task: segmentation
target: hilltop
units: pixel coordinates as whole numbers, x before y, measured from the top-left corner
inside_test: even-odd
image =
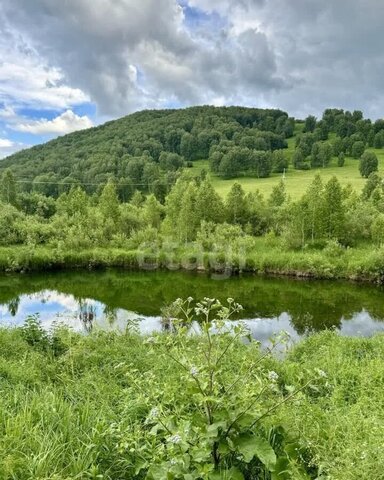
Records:
[[[0,170],[10,168],[18,180],[24,182],[25,189],[33,189],[49,195],[55,196],[72,184],[83,184],[89,192],[96,190],[98,184],[105,183],[111,178],[121,185],[120,192],[129,196],[130,190],[137,189],[145,191],[151,186],[160,189],[174,183],[176,171],[198,159],[208,158],[211,146],[225,140],[231,140],[235,137],[243,138],[245,132],[257,133],[260,140],[262,149],[271,148],[271,142],[278,147],[286,147],[285,138],[293,134],[293,119],[288,119],[288,114],[280,110],[268,110],[240,107],[219,107],[204,106],[175,110],[155,110],[138,112],[91,129],[75,132],[58,138],[47,143],[18,152],[0,162]]]
[[[374,151],[379,160],[379,170],[384,162],[384,121],[364,119],[361,111],[350,112],[339,109],[326,109],[321,119],[309,116],[303,121],[295,119],[282,110],[239,107],[224,107],[202,106],[183,109],[153,110],[138,112],[93,128],[72,133],[12,155],[0,162],[0,172],[10,167],[22,191],[34,191],[55,197],[79,184],[89,193],[96,192],[111,179],[116,183],[121,201],[128,201],[136,190],[153,193],[162,201],[185,167],[189,169],[191,175],[205,176],[208,172],[217,191],[223,195],[228,192],[236,178],[248,192],[257,189],[268,195],[280,177],[286,178],[287,192],[297,198],[302,194],[317,172],[321,171],[326,180],[336,174],[343,186],[349,183],[359,191],[365,182],[358,169],[360,158],[366,150]]]

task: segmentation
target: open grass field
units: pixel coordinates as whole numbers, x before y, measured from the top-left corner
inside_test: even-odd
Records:
[[[335,156],[329,165],[325,168],[306,170],[296,170],[290,165],[285,175],[286,190],[293,200],[300,198],[304,193],[316,174],[320,173],[325,183],[335,175],[343,186],[350,184],[357,191],[361,191],[364,185],[366,180],[361,177],[358,167],[359,165],[359,160],[346,156],[344,167],[337,167],[337,159]],[[273,188],[282,179],[282,174],[273,174],[268,178],[246,177],[241,177],[233,179],[224,179],[214,174],[209,173],[212,182],[219,194],[225,197],[235,182],[240,183],[246,192],[253,192],[258,189],[265,197],[269,196]],[[200,160],[195,162],[191,171],[197,176],[203,168],[209,172],[209,165],[208,160]],[[375,152],[379,160],[379,173],[384,174],[384,149],[368,149]],[[295,137],[288,140],[288,149],[285,151],[291,163],[291,159],[294,151]],[[297,125],[296,132],[298,134],[301,127]],[[332,137],[330,136],[329,142],[332,143]]]

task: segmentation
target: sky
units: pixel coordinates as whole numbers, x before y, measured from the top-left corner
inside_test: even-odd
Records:
[[[87,128],[141,109],[156,108],[175,108],[200,104],[237,105],[280,108],[299,119],[313,113],[319,117],[324,109],[330,107],[362,110],[366,116],[375,119],[384,115],[384,49],[384,0],[51,0],[0,0],[0,159],[18,150],[76,130]]]

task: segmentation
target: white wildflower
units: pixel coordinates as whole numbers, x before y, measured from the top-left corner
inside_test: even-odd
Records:
[[[268,377],[271,382],[275,382],[277,381],[279,377],[277,373],[273,371],[271,371],[268,373]]]
[[[169,438],[169,442],[175,444],[179,444],[182,440],[181,436],[178,434],[174,434],[176,435],[173,435]]]
[[[149,417],[153,419],[154,419],[158,418],[160,413],[158,408],[157,407],[153,407],[155,408],[152,408],[149,414]]]
[[[199,370],[196,366],[192,366],[190,370],[190,374],[194,377],[198,375],[199,374]]]

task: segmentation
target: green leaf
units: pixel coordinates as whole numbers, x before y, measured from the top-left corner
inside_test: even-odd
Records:
[[[244,477],[242,473],[238,468],[234,467],[230,468],[232,469],[226,470],[221,470],[218,472],[214,472],[209,475],[209,480],[244,480]]]
[[[242,454],[246,463],[248,463],[256,456],[265,466],[269,471],[273,471],[275,467],[276,463],[276,454],[267,440],[259,436],[248,434],[243,434],[238,437],[234,442],[238,451]]]
[[[162,465],[152,465],[150,468],[146,477],[146,479],[151,480],[168,480],[168,469],[166,466]]]
[[[289,443],[287,444],[286,444],[284,449],[289,458],[296,460],[299,458],[300,452],[300,445],[297,443]]]
[[[276,463],[275,470],[272,474],[271,479],[274,480],[289,480],[292,478],[291,476],[288,459],[284,457],[279,457],[281,458],[278,458]]]
[[[247,413],[241,416],[237,422],[235,423],[239,426],[243,428],[248,427],[254,422],[256,418],[258,418],[261,414],[262,413],[258,411],[258,412],[251,413]]]
[[[209,438],[216,437],[218,436],[218,432],[219,428],[224,429],[226,426],[226,422],[222,421],[218,422],[217,422],[208,426],[207,430],[207,434]]]
[[[228,475],[228,480],[244,480],[244,477],[242,473],[238,468],[234,467],[233,467],[229,470]]]

